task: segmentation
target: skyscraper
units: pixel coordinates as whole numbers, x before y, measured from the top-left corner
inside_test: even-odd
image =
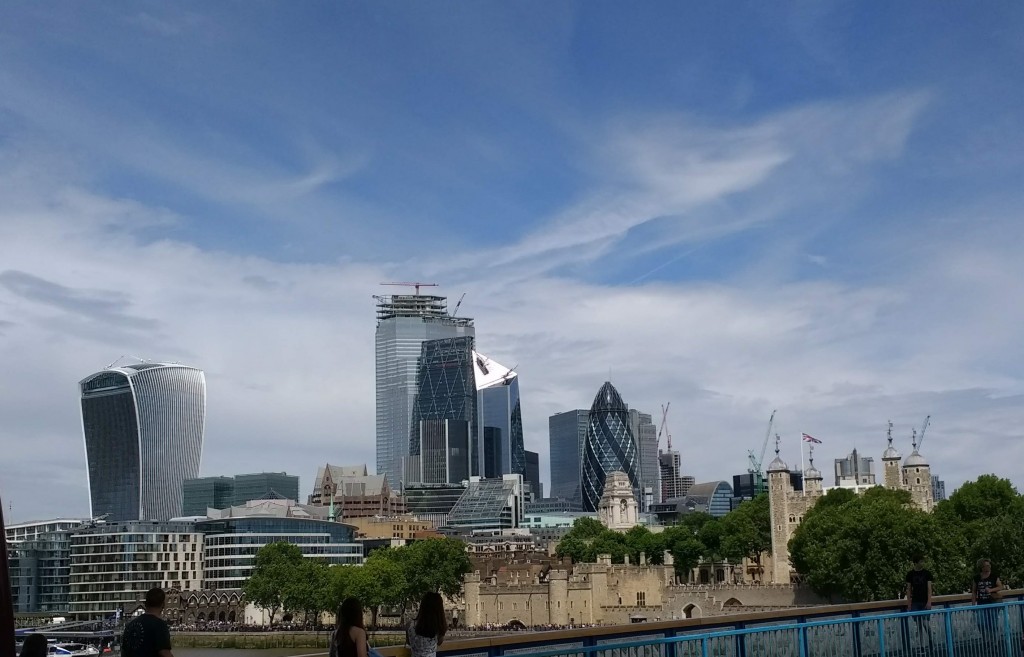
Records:
[[[473,351],[474,337],[467,336],[426,341],[422,343],[417,378],[417,394],[414,400],[409,450],[410,456],[419,457],[419,476],[414,480],[420,483],[457,483],[477,472],[477,388],[474,375]],[[411,473],[405,472],[406,481],[413,481]]]
[[[518,378],[518,373],[475,351],[473,357],[475,380],[478,398],[478,429],[481,437],[476,441],[479,448],[482,465],[478,472],[486,477],[500,477],[505,474],[526,475],[526,461]]]
[[[529,492],[531,501],[535,501],[543,498],[543,492],[542,485],[540,481],[539,456],[538,452],[525,451],[526,461],[526,474],[524,480]]]
[[[640,473],[637,443],[633,434],[629,409],[614,386],[606,381],[597,394],[590,410],[582,466],[582,493],[584,510],[593,512],[597,510],[604,488],[605,481],[612,472],[623,471],[628,477],[636,498],[640,500]]]
[[[550,480],[551,484],[550,497],[566,499],[582,507],[582,490],[581,486],[583,454],[586,441],[589,417],[589,411],[578,409],[549,416],[549,436]]]
[[[86,377],[80,383],[82,418],[88,468],[91,515],[106,516],[107,521],[165,520],[182,515],[183,480],[198,477],[202,452],[206,402],[205,379],[202,370],[178,364],[141,362],[136,364],[112,367]]]
[[[631,429],[636,441],[639,458],[639,479],[641,496],[637,499],[641,512],[647,512],[650,504],[660,499],[660,472],[657,428],[653,423],[651,415],[630,408]]]
[[[658,458],[660,466],[660,502],[666,502],[671,499],[675,499],[682,496],[681,487],[681,458],[679,452],[675,450],[669,450],[659,454]]]
[[[377,473],[386,474],[389,482],[399,490],[403,484],[402,470],[403,458],[409,456],[412,415],[417,392],[417,379],[422,343],[428,340],[459,337],[473,337],[475,333],[472,319],[454,317],[448,313],[445,296],[411,295],[378,296],[376,309],[377,323],[375,340],[376,358],[376,449]]]

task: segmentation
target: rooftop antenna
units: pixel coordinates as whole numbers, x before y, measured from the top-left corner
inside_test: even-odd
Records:
[[[888,422],[887,439],[889,447],[892,447],[892,443],[893,439],[892,435],[893,423],[890,419]]]
[[[421,287],[439,287],[439,284],[435,283],[411,282],[384,282],[379,285],[413,287],[415,288],[415,294],[419,295]]]

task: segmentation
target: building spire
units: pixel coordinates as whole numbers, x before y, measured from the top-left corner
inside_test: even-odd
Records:
[[[887,437],[889,447],[892,447],[893,438],[892,435],[893,423],[890,419],[888,422]]]

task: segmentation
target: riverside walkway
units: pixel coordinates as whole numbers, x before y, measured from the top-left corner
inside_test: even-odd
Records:
[[[821,606],[780,611],[545,632],[508,632],[501,636],[445,642],[438,654],[447,657],[497,657],[505,655],[527,655],[531,657],[938,657],[1022,657],[1022,626],[1024,622],[1024,590],[1008,591],[999,604],[982,607],[971,606],[968,596],[939,596],[932,611],[907,613],[903,601]],[[380,651],[388,657],[409,657],[407,648],[387,648]]]

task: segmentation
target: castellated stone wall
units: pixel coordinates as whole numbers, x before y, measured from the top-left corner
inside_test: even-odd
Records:
[[[706,586],[676,584],[674,565],[612,565],[606,556],[595,564],[576,564],[570,569],[555,569],[531,582],[498,584],[496,579],[483,578],[477,573],[467,574],[464,584],[464,623],[469,626],[502,625],[517,622],[529,627],[540,625],[594,625],[628,623],[639,616],[651,621],[716,615],[821,604],[822,600],[807,589],[791,586],[717,584]]]

